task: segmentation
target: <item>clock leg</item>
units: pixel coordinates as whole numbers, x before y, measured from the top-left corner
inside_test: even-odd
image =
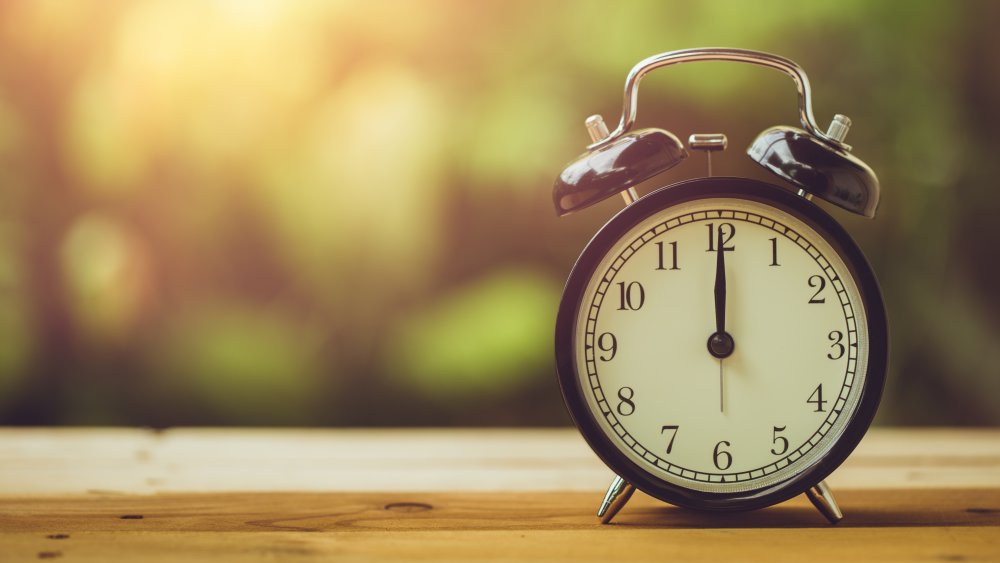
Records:
[[[821,481],[820,483],[806,491],[806,495],[821,514],[829,520],[831,524],[836,524],[844,517],[838,505],[825,481]]]
[[[625,505],[635,491],[635,486],[627,482],[621,477],[616,475],[606,494],[597,514],[601,519],[601,524],[608,524],[614,517]]]

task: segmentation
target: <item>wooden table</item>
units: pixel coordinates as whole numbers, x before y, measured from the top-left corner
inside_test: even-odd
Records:
[[[710,515],[674,508],[637,493],[611,526],[600,526],[594,514],[611,476],[573,430],[318,430],[184,429],[161,431],[130,429],[0,429],[0,561],[255,561],[450,560],[683,561],[955,561],[1000,560],[1000,430],[873,430],[852,457],[828,480],[846,516],[840,524],[831,527],[804,498],[752,513]]]

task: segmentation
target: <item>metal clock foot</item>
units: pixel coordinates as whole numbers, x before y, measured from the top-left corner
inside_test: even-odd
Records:
[[[597,514],[601,519],[601,524],[608,524],[614,517],[625,505],[635,491],[635,486],[627,482],[621,477],[616,475],[606,494]]]
[[[829,520],[831,524],[837,524],[844,516],[825,481],[821,481],[820,483],[806,491],[806,495],[821,514]]]

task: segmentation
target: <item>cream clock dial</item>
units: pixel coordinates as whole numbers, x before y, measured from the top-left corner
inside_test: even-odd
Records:
[[[729,198],[712,198],[675,206],[649,217],[617,241],[596,269],[585,292],[577,321],[576,348],[577,373],[591,409],[600,414],[600,428],[626,457],[663,479],[697,490],[727,492],[757,488],[783,479],[817,460],[836,440],[856,405],[864,375],[867,338],[864,310],[856,284],[837,253],[815,230],[791,215],[762,203]],[[720,359],[707,344],[716,331],[715,280],[724,274],[726,331],[732,338],[732,352]]]

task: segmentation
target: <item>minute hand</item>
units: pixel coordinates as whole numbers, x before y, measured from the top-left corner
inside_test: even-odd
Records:
[[[726,300],[727,296],[724,246],[721,239],[721,229],[717,254],[717,266],[714,293],[715,299],[716,327],[716,333],[721,336],[725,331],[726,309]]]

